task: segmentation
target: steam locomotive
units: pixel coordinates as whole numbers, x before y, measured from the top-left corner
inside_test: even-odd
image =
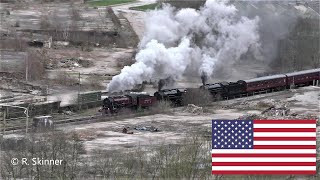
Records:
[[[156,98],[147,94],[143,93],[134,93],[132,92],[126,95],[122,95],[112,96],[108,97],[103,100],[103,105],[102,109],[103,109],[105,113],[109,113],[113,114],[118,112],[120,110],[125,108],[134,109],[143,108],[147,108],[155,104],[156,100]]]
[[[291,87],[292,86],[303,86],[314,85],[320,81],[320,68],[314,69],[290,73],[284,74],[280,74],[262,77],[246,80],[240,80],[236,82],[224,82],[209,84],[204,84],[199,88],[209,91],[214,99],[218,96],[223,99],[227,99],[233,97],[240,97],[244,95],[252,95],[257,92],[262,91],[272,91],[283,90]],[[137,94],[131,93],[127,95],[117,96],[111,96],[103,100],[103,109],[108,113],[116,113],[119,109],[126,108],[130,108],[134,109],[141,108],[147,108],[152,106],[158,101],[166,100],[172,102],[173,105],[178,106],[182,106],[184,94],[189,90],[187,89],[176,89],[167,89],[159,90],[152,96],[148,94]]]
[[[183,96],[187,91],[187,89],[180,89],[176,88],[178,89],[166,89],[160,90],[154,93],[154,98],[155,96],[157,100],[160,101],[162,100],[171,101],[173,105],[178,106],[182,106],[183,101],[182,103]]]

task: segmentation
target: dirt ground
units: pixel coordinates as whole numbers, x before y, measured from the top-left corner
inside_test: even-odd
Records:
[[[66,51],[64,49],[52,50],[47,54],[52,58],[57,59],[78,58],[86,60],[92,62],[92,66],[88,67],[83,67],[75,65],[69,68],[60,68],[52,70],[51,73],[58,71],[74,71],[79,72],[82,74],[86,74],[109,75],[114,75],[119,73],[122,67],[117,66],[117,62],[119,61],[131,58],[134,49],[130,49],[114,48],[110,49],[106,48],[95,48],[90,52],[86,52],[80,51],[76,49],[73,49]]]
[[[200,133],[205,136],[211,137],[211,119],[231,119],[244,118],[256,115],[262,118],[278,119],[285,118],[314,118],[319,117],[319,87],[303,87],[305,88],[296,89],[269,94],[265,94],[238,99],[214,103],[210,106],[206,107],[203,114],[193,114],[185,111],[186,107],[176,108],[172,111],[166,114],[160,114],[131,118],[126,118],[119,120],[63,127],[58,129],[68,132],[77,132],[85,142],[85,147],[89,152],[95,149],[116,150],[127,149],[141,147],[145,148],[167,144],[173,144],[178,143],[185,137]],[[274,115],[268,116],[261,115],[261,112],[271,105],[278,106],[284,106],[290,110],[290,114],[298,114],[296,117],[290,116],[283,117]],[[152,126],[158,128],[159,132],[154,132],[139,130],[135,130],[134,127],[145,127]],[[122,134],[123,127],[128,127],[129,132],[133,132],[133,134]],[[319,132],[316,134],[320,136]]]
[[[157,0],[140,0],[138,1],[133,3],[122,5],[114,6],[113,9],[117,15],[118,14],[120,13],[122,14],[127,18],[134,30],[137,34],[140,39],[142,38],[144,30],[144,20],[146,13],[146,12],[141,11],[131,10],[128,8],[133,7],[140,6],[150,4],[155,2]]]

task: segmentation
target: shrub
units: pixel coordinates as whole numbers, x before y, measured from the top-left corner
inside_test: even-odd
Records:
[[[204,106],[209,105],[212,101],[213,100],[212,96],[209,91],[201,89],[193,88],[195,89],[188,89],[186,93],[183,96],[183,103],[184,105],[193,104],[199,106]]]
[[[171,108],[171,103],[167,101],[158,101],[156,105],[152,106],[150,109],[150,113],[153,114],[168,113],[170,112]]]
[[[79,80],[75,78],[71,77],[71,75],[66,72],[60,72],[53,81],[54,81],[54,83],[59,85],[70,86],[79,85]]]
[[[27,56],[28,74],[28,80],[39,80],[44,78],[46,74],[45,67],[46,61],[46,57],[43,52],[30,49],[27,50],[28,56]]]

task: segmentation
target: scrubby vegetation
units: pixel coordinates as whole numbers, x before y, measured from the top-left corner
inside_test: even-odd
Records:
[[[192,134],[187,138],[181,141],[180,144],[162,144],[149,148],[142,147],[132,148],[129,152],[128,150],[110,151],[96,150],[88,154],[85,150],[80,136],[76,134],[67,134],[59,132],[49,132],[41,135],[31,134],[28,138],[15,143],[9,142],[1,142],[3,153],[0,165],[0,171],[2,179],[20,179],[24,178],[41,179],[152,179],[204,179],[227,180],[232,179],[237,180],[241,179],[246,180],[253,180],[296,179],[298,178],[303,179],[316,180],[318,176],[266,176],[262,175],[256,176],[252,175],[248,176],[233,176],[211,175],[211,140],[203,137],[196,134]],[[11,161],[12,157],[20,159],[24,157],[30,159],[30,158],[37,157],[45,159],[60,159],[64,162],[57,166],[46,166],[40,165],[36,166],[30,165],[12,165]]]
[[[213,98],[209,91],[201,89],[195,88],[193,89],[189,89],[183,96],[183,103],[184,105],[193,104],[198,106],[202,106],[209,105],[212,101]]]
[[[126,3],[133,2],[136,0],[99,0],[97,1],[89,1],[88,4],[92,6],[108,6],[117,4]]]

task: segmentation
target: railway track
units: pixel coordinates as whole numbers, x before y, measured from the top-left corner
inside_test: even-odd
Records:
[[[148,112],[150,113],[146,112],[142,115],[138,113],[134,113],[127,115],[110,115],[112,116],[104,115],[95,115],[82,117],[78,117],[66,119],[58,120],[59,119],[54,120],[54,127],[61,127],[66,125],[79,124],[91,123],[98,122],[103,122],[107,121],[118,120],[122,118],[127,118],[141,116],[151,115],[154,113]],[[0,134],[4,134],[3,132],[5,131],[5,134],[17,133],[20,132],[24,132],[26,129],[26,125],[20,125],[16,126],[11,126],[4,128],[6,129],[1,128],[1,130]],[[33,130],[30,125],[27,132],[31,132]]]
[[[115,115],[111,116],[97,115],[90,115],[92,116],[78,117],[64,119],[60,119],[54,120],[54,126],[56,127],[63,126],[67,124],[70,125],[75,124],[79,124],[90,123],[106,121],[117,120],[121,118],[127,118],[126,115]],[[252,95],[248,96],[236,97],[228,99],[222,100],[223,101],[233,100],[238,99],[242,99],[247,98],[248,101],[258,100],[267,98],[272,97],[281,96],[284,92],[285,94],[285,90],[281,90],[283,91],[276,91],[270,92],[266,91],[262,91],[259,93]],[[24,124],[12,126],[1,127],[1,131],[0,134],[8,134],[13,133],[22,132],[26,130],[26,126],[24,121]],[[33,131],[32,130],[31,126],[29,126],[28,131],[29,132]],[[150,115],[153,113],[144,113],[144,115]],[[133,116],[138,115],[140,115],[137,113],[133,113]],[[265,95],[262,98],[261,95]],[[6,120],[9,121],[11,120]]]
[[[96,115],[94,116],[89,116],[72,118],[59,120],[55,120],[54,122],[54,126],[57,127],[62,126],[68,124],[68,125],[72,124],[89,123],[103,121],[101,120],[105,120],[109,117],[108,116]],[[26,125],[16,125],[18,126],[14,126],[2,127],[0,134],[1,133],[3,134],[4,130],[6,135],[8,133],[13,133],[25,131],[26,129]],[[32,129],[30,125],[28,128],[28,132],[32,131]],[[112,119],[111,117],[110,119]]]

